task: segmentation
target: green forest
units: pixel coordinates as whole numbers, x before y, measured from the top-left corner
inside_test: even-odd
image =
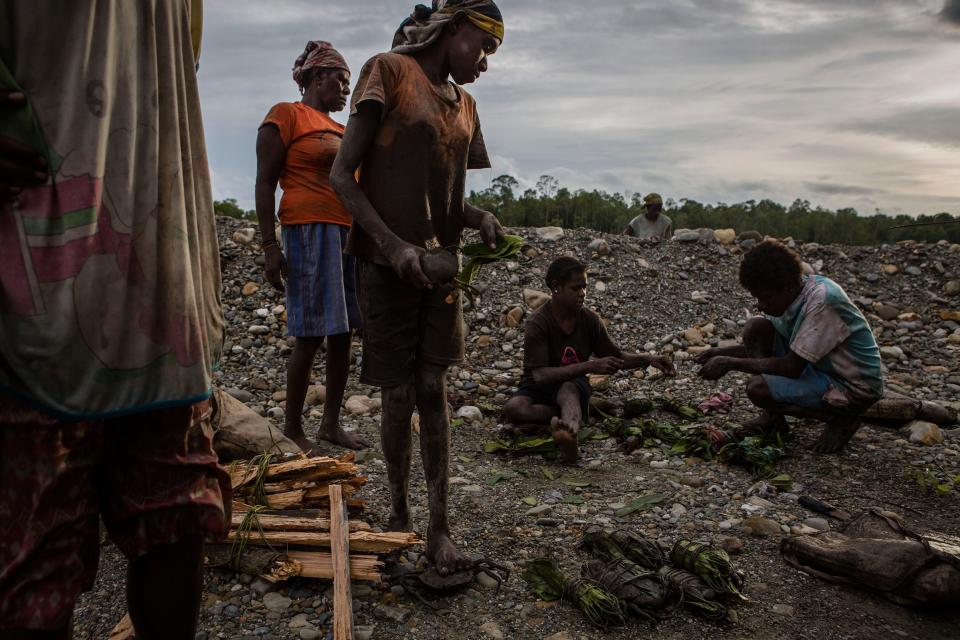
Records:
[[[868,245],[910,239],[929,242],[945,239],[953,243],[960,243],[960,224],[938,224],[942,222],[960,222],[960,218],[946,213],[914,217],[901,215],[895,217],[882,214],[862,215],[852,208],[832,210],[812,206],[809,201],[798,199],[788,206],[769,200],[750,201],[734,204],[705,204],[689,199],[674,200],[667,198],[663,212],[672,219],[675,228],[732,228],[739,232],[753,230],[775,237],[791,237],[804,242],[834,243]],[[628,202],[621,193],[567,189],[551,176],[542,176],[535,187],[518,194],[519,182],[510,175],[502,175],[492,181],[491,186],[480,192],[472,191],[467,199],[474,205],[496,213],[504,226],[558,226],[566,228],[584,227],[610,233],[620,233],[632,218],[642,213],[642,194],[635,194]],[[939,223],[902,229],[892,227],[916,223]]]
[[[945,239],[953,243],[960,243],[960,218],[946,213],[913,217],[905,215],[891,216],[881,214],[863,215],[852,209],[828,210],[800,198],[788,206],[769,200],[749,201],[733,204],[705,204],[692,200],[667,198],[663,211],[673,220],[674,228],[732,228],[739,232],[751,230],[775,237],[790,237],[806,242],[870,245],[909,239],[930,242]],[[632,218],[642,213],[642,194],[635,194],[629,201],[621,194],[595,190],[568,190],[551,176],[542,176],[535,187],[519,193],[519,182],[510,175],[502,175],[493,180],[486,190],[470,192],[468,199],[474,206],[494,212],[505,226],[518,227],[558,226],[566,228],[582,227],[610,233],[620,233]],[[242,209],[234,198],[215,202],[216,214],[253,221],[257,220],[254,211]],[[898,229],[894,227],[917,223],[924,225]]]

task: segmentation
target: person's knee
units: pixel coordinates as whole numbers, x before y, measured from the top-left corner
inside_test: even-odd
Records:
[[[395,386],[382,388],[381,392],[383,407],[388,414],[396,414],[401,415],[405,413],[412,413],[416,403],[416,390],[414,384],[403,384]]]
[[[510,422],[519,419],[525,407],[529,404],[528,399],[524,396],[513,396],[504,405],[501,412],[501,419],[505,422]]]
[[[446,406],[446,367],[434,365],[422,365],[418,370],[416,377],[416,403],[419,408],[428,410]]]
[[[754,344],[771,345],[775,334],[775,329],[772,323],[767,319],[761,316],[754,316],[748,320],[744,328],[742,336],[744,344]]]
[[[747,396],[755,405],[762,406],[769,406],[773,401],[772,395],[766,381],[763,376],[755,375],[748,382],[746,388]]]

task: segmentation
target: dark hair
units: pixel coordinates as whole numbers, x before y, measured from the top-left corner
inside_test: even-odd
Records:
[[[562,285],[569,281],[572,275],[578,273],[585,273],[587,269],[587,265],[575,258],[567,256],[563,256],[554,260],[549,266],[545,276],[545,280],[547,287],[552,289],[554,284],[558,283]]]
[[[739,268],[739,280],[742,286],[751,291],[775,291],[797,285],[802,277],[802,268],[801,261],[797,253],[782,243],[776,240],[765,240],[748,252],[743,259]]]

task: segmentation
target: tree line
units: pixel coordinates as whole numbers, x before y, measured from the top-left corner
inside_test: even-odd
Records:
[[[775,237],[791,237],[804,242],[837,243],[859,245],[871,245],[909,239],[930,242],[945,239],[953,243],[960,243],[960,224],[937,224],[896,229],[900,224],[960,222],[960,218],[944,213],[914,217],[905,215],[891,216],[879,213],[866,216],[851,208],[833,210],[812,206],[809,201],[798,199],[788,206],[766,199],[732,204],[705,204],[689,199],[666,199],[663,212],[673,220],[674,228],[732,228],[739,232],[753,230]],[[471,192],[468,199],[474,206],[494,212],[505,226],[523,227],[556,226],[567,228],[582,227],[610,233],[620,233],[634,217],[643,213],[642,194],[636,194],[628,201],[621,193],[610,193],[600,190],[570,190],[561,186],[556,178],[546,175],[541,177],[534,188],[519,192],[519,182],[510,175],[502,175],[493,180],[487,189]]]
[[[891,216],[879,213],[862,215],[852,208],[833,210],[812,206],[809,201],[797,199],[789,207],[767,199],[731,204],[705,204],[689,199],[666,199],[663,212],[673,220],[674,228],[732,228],[739,232],[751,230],[775,237],[790,237],[806,242],[870,245],[909,239],[930,242],[945,239],[953,243],[960,243],[960,218],[944,213],[914,217],[905,215]],[[516,227],[558,226],[565,228],[587,228],[609,233],[620,233],[633,218],[643,213],[641,194],[634,194],[629,201],[622,194],[596,190],[570,190],[561,186],[556,178],[546,175],[541,177],[535,187],[521,192],[519,182],[510,175],[502,175],[493,180],[486,190],[470,192],[468,199],[474,206],[494,212],[505,226]],[[216,214],[251,221],[257,220],[254,210],[243,210],[234,198],[214,202]],[[896,229],[900,225],[937,222],[954,224],[935,224]]]

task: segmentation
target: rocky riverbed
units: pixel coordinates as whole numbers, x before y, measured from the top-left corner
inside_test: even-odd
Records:
[[[745,470],[699,459],[674,457],[667,448],[642,449],[625,456],[611,440],[585,444],[580,465],[568,468],[535,458],[506,458],[483,453],[483,444],[496,433],[497,411],[518,383],[522,361],[522,321],[544,294],[543,273],[552,258],[567,252],[590,263],[588,303],[608,322],[611,335],[627,350],[674,354],[679,376],[667,379],[652,371],[617,375],[597,383],[600,395],[616,401],[639,395],[662,394],[693,404],[721,390],[736,398],[730,420],[748,419],[753,413],[743,391],[744,375],[733,374],[716,383],[700,380],[690,359],[698,349],[736,339],[753,303],[737,283],[738,253],[757,238],[723,231],[678,233],[677,241],[654,243],[578,230],[515,229],[531,245],[523,259],[485,267],[479,279],[482,296],[465,314],[468,331],[466,363],[450,370],[451,405],[463,418],[452,428],[451,518],[456,536],[466,550],[518,569],[499,592],[485,577],[469,590],[439,601],[434,612],[396,589],[354,585],[358,638],[631,638],[649,631],[641,624],[603,634],[591,629],[571,606],[538,603],[517,575],[524,560],[552,553],[573,573],[584,560],[574,549],[580,531],[588,524],[621,525],[668,543],[686,537],[725,546],[746,575],[750,604],[736,607],[735,620],[718,627],[682,612],[656,629],[662,638],[956,638],[958,614],[933,614],[900,608],[874,595],[830,585],[797,572],[782,561],[777,547],[784,536],[838,525],[797,505],[797,495],[812,495],[849,511],[875,506],[899,513],[914,528],[957,533],[960,528],[960,428],[930,430],[919,437],[887,427],[864,426],[842,456],[817,456],[807,451],[820,426],[798,422],[788,455],[776,468],[794,480],[790,492],[768,492]],[[878,247],[796,244],[808,268],[837,280],[867,315],[881,345],[890,388],[911,397],[955,403],[960,397],[960,246],[903,243]],[[260,413],[282,423],[286,358],[291,350],[285,335],[283,297],[265,283],[254,236],[247,223],[221,218],[223,300],[229,329],[218,383]],[[329,632],[331,598],[326,585],[299,579],[278,587],[230,572],[207,572],[199,638],[319,638]],[[124,561],[106,542],[96,588],[84,598],[76,614],[77,638],[103,638],[122,615]],[[376,389],[362,387],[352,374],[343,418],[344,426],[376,441],[380,407]],[[389,509],[384,466],[378,444],[359,458],[370,481],[364,490],[371,524],[383,526]],[[411,499],[418,528],[425,526],[427,505],[420,464],[416,460]],[[652,509],[618,517],[615,513],[640,495],[663,494],[665,501]],[[318,359],[307,432],[319,423],[323,365]],[[410,552],[399,560],[415,567],[419,556]]]

